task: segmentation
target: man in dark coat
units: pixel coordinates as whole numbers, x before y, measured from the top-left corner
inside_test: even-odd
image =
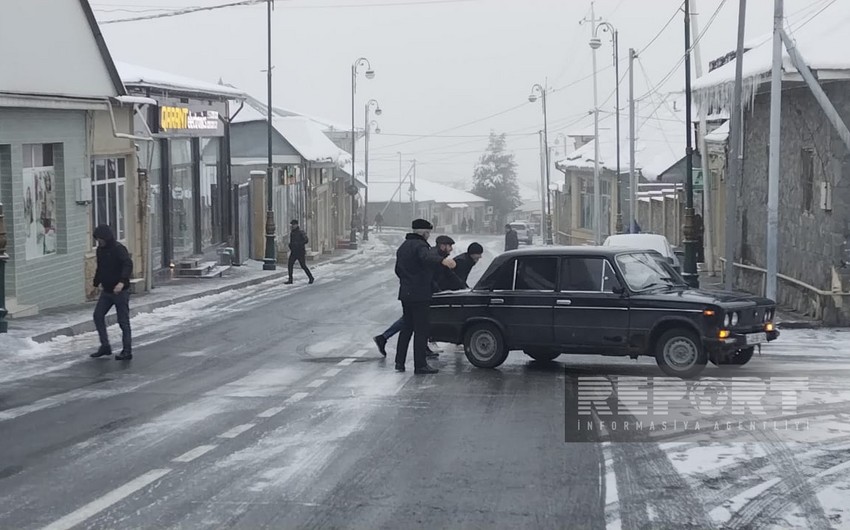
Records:
[[[119,326],[122,332],[122,352],[114,358],[118,360],[132,360],[132,343],[129,312],[130,280],[133,270],[133,263],[125,246],[116,241],[112,229],[107,225],[99,225],[94,231],[93,235],[97,242],[97,266],[93,284],[95,288],[100,287],[101,291],[93,315],[94,322],[100,339],[100,348],[90,356],[95,358],[112,354],[105,321],[105,315],[115,305]]]
[[[395,364],[396,371],[404,371],[407,351],[412,336],[414,340],[414,366],[416,374],[429,374],[438,373],[437,369],[429,366],[426,361],[427,345],[429,334],[429,322],[430,302],[432,297],[434,278],[441,266],[451,269],[455,268],[455,262],[449,257],[443,257],[438,253],[432,251],[427,241],[433,228],[432,224],[422,219],[416,219],[412,225],[412,233],[407,234],[404,243],[398,248],[395,271],[400,283],[399,292],[399,299],[402,303],[404,324],[399,336]]]
[[[518,233],[512,228],[510,224],[505,224],[505,251],[516,250],[519,246]]]
[[[483,253],[483,248],[478,242],[474,242],[469,245],[466,253],[463,253],[455,257],[456,267],[452,272],[461,281],[463,285],[461,289],[469,288],[468,283],[468,278],[472,269],[482,257]]]
[[[304,231],[300,229],[298,220],[292,220],[290,224],[291,228],[289,244],[290,254],[288,260],[288,280],[285,284],[293,284],[293,271],[296,260],[302,269],[306,274],[310,284],[314,284],[314,278],[311,272],[305,263],[306,255],[306,246],[309,241],[308,237]]]

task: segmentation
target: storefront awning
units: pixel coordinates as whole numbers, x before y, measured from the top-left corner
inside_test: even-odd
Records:
[[[450,208],[454,208],[458,209],[465,208],[469,208],[469,205],[465,203],[450,203],[446,205]]]

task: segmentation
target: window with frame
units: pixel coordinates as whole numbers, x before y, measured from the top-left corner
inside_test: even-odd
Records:
[[[587,229],[593,229],[593,199],[594,191],[593,182],[591,179],[579,177],[580,193],[580,228]]]
[[[580,178],[580,228],[591,230],[595,228],[595,221],[593,213],[594,209],[593,203],[594,199],[594,184],[592,179],[588,178]],[[602,227],[602,235],[609,235],[610,231],[610,223],[612,207],[612,181],[605,179],[600,179],[600,199]]]
[[[814,154],[813,149],[805,148],[801,152],[801,165],[802,169],[801,174],[802,204],[803,210],[810,213],[813,212],[814,186]]]
[[[118,241],[123,241],[126,237],[125,206],[126,162],[124,158],[97,158],[92,161],[92,196],[93,200],[92,215],[93,228],[103,224],[109,225]]]
[[[557,280],[557,258],[553,257],[526,257],[517,259],[517,269],[515,281],[514,290],[525,291],[554,291]]]
[[[614,289],[621,286],[611,265],[606,259],[599,257],[587,258],[581,257],[566,258],[562,261],[561,270],[561,291],[570,292],[602,292],[613,293]]]

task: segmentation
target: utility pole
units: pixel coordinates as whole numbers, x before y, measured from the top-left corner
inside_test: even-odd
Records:
[[[780,152],[782,69],[782,39],[784,12],[784,0],[775,0],[773,35],[773,59],[771,81],[770,116],[770,131],[768,184],[767,243],[767,272],[765,297],[776,300],[777,279],[778,243],[777,239],[778,229],[778,220]]]
[[[623,233],[622,196],[621,152],[620,140],[621,136],[620,127],[620,87],[619,64],[619,50],[618,31],[615,30],[613,34],[614,57],[615,77],[616,83],[615,87],[616,125],[616,152],[617,180],[616,184],[617,200],[617,208],[616,225],[615,229],[617,233]]]
[[[706,141],[707,129],[707,112],[706,105],[700,105],[698,150],[701,155],[701,164],[703,179],[703,245],[704,261],[710,277],[715,275],[714,267],[713,226],[712,222],[713,218],[712,206],[713,202],[710,179],[710,172]],[[700,40],[694,46],[694,53],[696,77],[700,78],[703,74]],[[692,20],[694,34],[700,35],[697,10],[696,0],[691,0],[693,9]]]
[[[412,162],[412,178],[410,190],[411,192],[412,214],[412,219],[416,219],[418,216],[416,200],[416,161],[415,158]]]
[[[683,228],[685,252],[684,278],[688,285],[696,289],[699,285],[696,263],[696,236],[694,228],[693,158],[692,133],[691,84],[691,49],[690,4],[689,0],[684,0],[685,18],[685,94],[686,98],[685,107],[686,149],[686,179],[685,183],[686,201],[684,224]]]
[[[266,184],[267,204],[265,253],[263,262],[263,270],[274,271],[276,267],[275,233],[276,229],[274,217],[273,184],[274,169],[273,164],[273,150],[272,141],[273,137],[272,76],[272,16],[273,0],[267,0],[267,43],[268,47],[267,52],[267,86],[268,123],[267,136],[267,165]]]
[[[546,213],[546,187],[545,172],[544,139],[543,132],[541,129],[539,132],[540,160],[540,189],[541,211],[541,230],[543,233],[544,243],[547,239],[551,239],[549,232],[550,227],[548,225]]]
[[[736,46],[736,72],[731,107],[729,145],[728,172],[726,180],[725,258],[726,262],[724,272],[724,286],[726,290],[732,290],[735,271],[735,249],[737,245],[737,207],[738,187],[741,180],[742,158],[741,146],[742,126],[742,76],[747,0],[739,0],[737,48]]]
[[[634,71],[634,62],[636,54],[634,49],[629,49],[629,129],[630,127],[629,142],[630,163],[629,172],[629,191],[630,195],[629,200],[629,214],[630,218],[628,222],[629,227],[628,232],[633,234],[638,213],[637,208],[637,179],[635,169],[635,137],[636,133],[635,120]]]
[[[369,120],[369,113],[370,103],[366,102],[364,115],[365,117],[365,124],[364,131],[365,135],[364,142],[364,178],[365,184],[363,218],[363,235],[362,237],[363,241],[368,241],[368,234],[370,223],[368,216],[368,204],[369,182],[369,139],[371,126]],[[352,164],[352,172],[354,168]]]
[[[593,208],[594,244],[599,245],[602,243],[601,238],[601,190],[599,166],[599,118],[598,97],[597,64],[596,50],[600,47],[601,44],[596,34],[595,2],[591,2],[591,22],[594,37],[591,41],[592,55],[593,83],[593,103],[594,125],[594,172],[593,181],[594,185]]]

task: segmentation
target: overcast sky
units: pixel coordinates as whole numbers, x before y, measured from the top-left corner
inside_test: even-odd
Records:
[[[275,66],[274,104],[351,126],[350,67],[357,57],[367,56],[377,74],[373,80],[358,80],[356,125],[362,128],[364,101],[376,97],[385,112],[378,118],[383,134],[372,136],[370,176],[376,180],[397,179],[399,150],[406,169],[411,159],[417,159],[417,176],[443,182],[469,180],[491,130],[511,133],[507,144],[517,157],[520,179],[533,187],[539,179],[538,130],[542,128],[542,105],[527,102],[531,86],[547,79],[551,90],[548,103],[550,144],[561,134],[592,129],[592,98],[590,25],[578,22],[591,14],[589,0],[277,0],[273,18],[273,62]],[[226,80],[265,101],[266,8],[261,5],[231,8],[176,17],[101,26],[115,59],[209,81]],[[638,98],[653,88],[665,92],[684,88],[684,68],[671,72],[684,53],[682,0],[597,0],[596,13],[620,30],[621,76],[626,74],[628,48],[643,49],[675,14],[675,19],[642,54],[634,76]],[[738,0],[694,0],[705,35],[700,42],[703,64],[734,49]],[[156,12],[151,10],[222,4],[228,0],[91,0],[100,21]],[[607,34],[602,34],[604,43],[598,54],[600,107],[614,112],[614,76],[611,44]],[[751,39],[771,31],[773,1],[749,0],[746,35]],[[786,13],[792,23],[806,20],[831,0],[786,0]],[[628,80],[621,85],[621,107],[627,108]],[[610,115],[602,121],[602,128],[615,127]],[[449,129],[441,137],[416,138]],[[363,141],[358,145],[358,159],[362,160]]]

